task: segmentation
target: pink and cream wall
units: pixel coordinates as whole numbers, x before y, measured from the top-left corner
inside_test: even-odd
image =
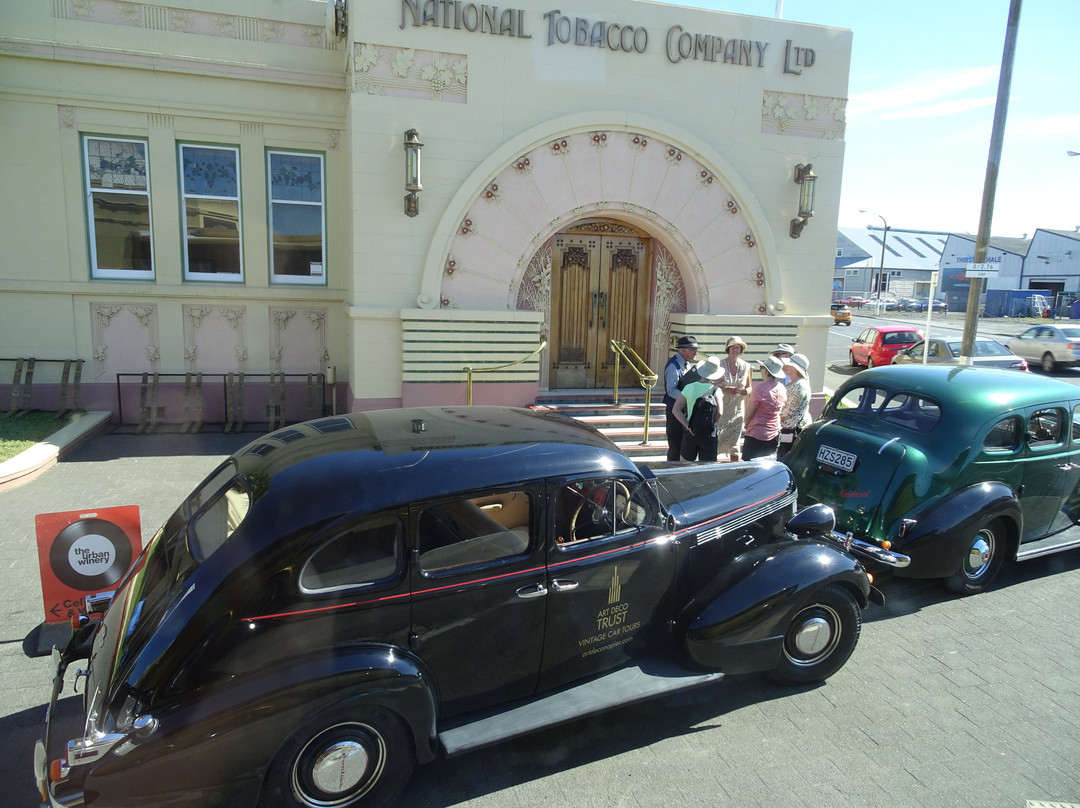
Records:
[[[118,372],[317,372],[335,366],[341,408],[465,402],[463,366],[510,362],[528,354],[551,329],[551,241],[575,222],[604,221],[627,225],[652,239],[649,362],[660,368],[672,334],[694,333],[712,349],[738,333],[760,354],[777,341],[795,341],[820,371],[824,358],[840,184],[851,33],[845,30],[633,0],[593,0],[576,7],[525,0],[497,9],[495,33],[484,30],[485,4],[370,0],[349,3],[348,32],[339,38],[329,4],[316,0],[177,2],[166,5],[105,0],[58,0],[37,4],[0,0],[6,30],[0,33],[0,125],[21,191],[0,227],[6,248],[0,262],[0,355],[83,357],[88,403],[108,409]],[[79,141],[87,133],[146,138],[150,145],[156,274],[152,281],[94,280],[87,269],[86,215]],[[237,145],[241,163],[244,282],[229,285],[192,283],[181,274],[176,142]],[[326,283],[308,286],[280,285],[269,278],[263,153],[275,147],[317,152],[326,158]],[[544,355],[524,365],[483,380],[476,402],[525,404],[550,384]],[[423,144],[419,216],[405,216],[403,135],[415,128]],[[815,214],[797,240],[788,235],[799,201],[793,168],[811,162],[818,177]]]

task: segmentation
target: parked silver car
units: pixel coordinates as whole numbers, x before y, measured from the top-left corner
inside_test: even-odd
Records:
[[[986,338],[977,338],[973,345],[972,365],[979,367],[992,367],[1028,371],[1028,363],[1025,359],[1012,353],[1002,343]],[[962,341],[939,338],[931,338],[927,350],[927,364],[960,364]],[[892,364],[919,364],[923,363],[924,341],[920,341],[911,347],[899,352],[892,360]]]
[[[1006,343],[1009,350],[1033,363],[1038,364],[1044,372],[1051,372],[1058,367],[1072,367],[1080,363],[1080,327],[1072,326],[1036,325]]]

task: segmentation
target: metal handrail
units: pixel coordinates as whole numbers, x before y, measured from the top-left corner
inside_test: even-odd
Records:
[[[613,403],[618,405],[618,399],[620,368],[620,358],[625,359],[627,363],[635,373],[639,383],[645,390],[645,397],[642,445],[648,444],[652,388],[657,384],[658,377],[647,364],[625,340],[619,340],[611,339],[610,344],[615,354]]]
[[[467,378],[467,405],[472,405],[473,401],[472,390],[472,374],[475,373],[495,371],[508,369],[524,363],[537,356],[548,344],[546,339],[541,339],[539,346],[526,357],[510,363],[497,366],[474,368],[470,366],[463,367]]]

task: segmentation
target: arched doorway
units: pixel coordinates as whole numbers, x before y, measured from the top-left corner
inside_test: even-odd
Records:
[[[612,340],[623,340],[648,362],[651,331],[653,243],[650,237],[625,223],[603,219],[591,219],[578,222],[556,234],[552,240],[551,268],[550,388],[610,388],[614,383],[615,356],[610,344]]]

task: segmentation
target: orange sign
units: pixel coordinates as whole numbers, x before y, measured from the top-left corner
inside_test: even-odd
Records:
[[[37,515],[35,519],[41,580],[46,623],[66,621],[77,614],[85,612],[85,595],[111,591],[115,588],[141,549],[141,530],[138,506],[117,506],[88,511],[76,511]]]

